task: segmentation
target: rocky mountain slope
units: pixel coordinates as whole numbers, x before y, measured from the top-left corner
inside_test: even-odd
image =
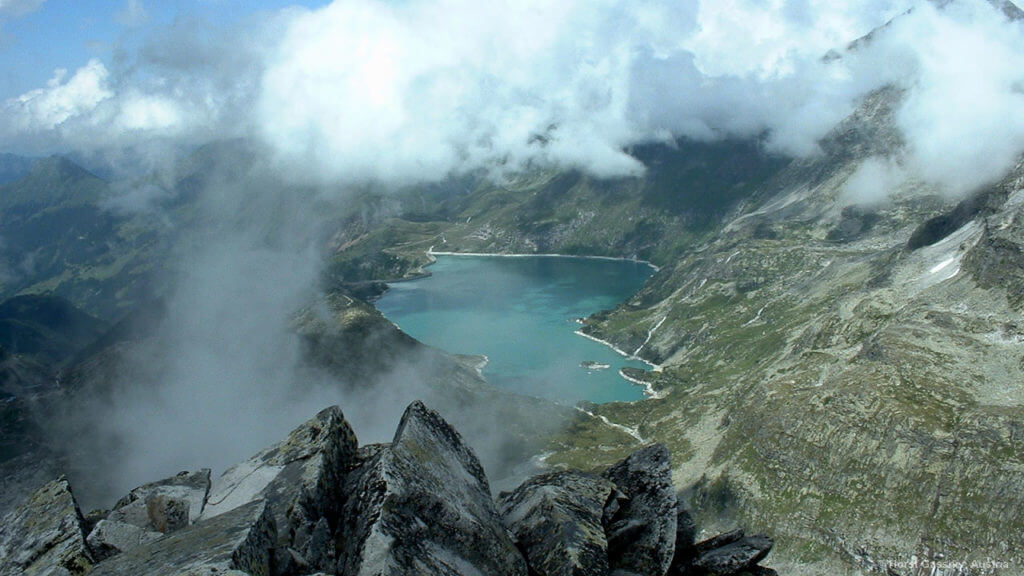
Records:
[[[592,322],[588,330],[665,367],[653,380],[663,399],[597,410],[612,420],[638,426],[644,437],[667,440],[678,455],[677,483],[694,486],[691,502],[710,518],[737,507],[739,517],[784,531],[794,561],[804,564],[823,561],[835,551],[862,569],[877,570],[910,557],[971,563],[999,559],[1004,567],[1021,565],[1019,535],[1023,503],[1018,498],[1022,457],[1014,439],[1020,435],[1022,367],[1016,326],[1020,325],[1020,199],[1024,193],[1024,164],[976,197],[953,207],[939,197],[921,200],[921,182],[907,182],[892,204],[864,208],[843,206],[843,185],[859,164],[873,155],[886,153],[891,140],[858,134],[866,126],[884,126],[893,94],[876,94],[832,139],[856,138],[864,151],[845,158],[835,154],[787,168],[774,183],[780,191],[767,205],[737,213],[716,238],[665,269],[630,303]]]
[[[673,449],[676,485],[688,487],[687,501],[706,524],[734,518],[755,527],[780,531],[779,564],[797,573],[907,573],[912,560],[967,567],[964,573],[1012,574],[1022,564],[1021,520],[1020,381],[1021,276],[1021,200],[1024,196],[1024,164],[962,202],[950,198],[932,183],[907,179],[887,191],[889,201],[859,204],[850,194],[851,179],[865,163],[900,159],[904,146],[894,118],[904,93],[891,87],[873,93],[821,143],[821,156],[781,163],[766,157],[753,172],[735,169],[733,183],[705,190],[722,202],[703,218],[683,218],[687,205],[657,207],[659,165],[638,183],[597,182],[572,176],[532,175],[499,187],[476,189],[448,212],[429,217],[417,208],[415,193],[391,200],[391,211],[367,231],[338,244],[336,262],[360,262],[364,245],[389,255],[391,267],[363,269],[376,279],[421,273],[425,249],[460,252],[564,252],[651,258],[662,268],[631,301],[587,320],[584,331],[659,366],[658,371],[630,375],[651,382],[659,397],[636,403],[593,406],[587,410]],[[553,442],[549,464],[582,467],[608,464],[634,447],[637,439],[596,419],[582,417]],[[688,143],[674,160],[682,168],[688,155],[704,160],[674,186],[700,189],[703,173],[732,170],[734,162],[715,163],[692,151],[701,145]],[[617,192],[624,185],[636,205],[626,206]],[[652,243],[637,241],[649,230]]]
[[[82,515],[67,480],[60,478],[43,486],[0,522],[0,575],[67,574],[121,575],[134,574],[247,574],[255,576],[320,574],[457,575],[666,575],[770,576],[776,571],[758,565],[772,548],[771,538],[734,531],[697,543],[692,517],[679,505],[671,478],[668,450],[661,444],[643,448],[598,475],[568,472],[538,475],[494,500],[482,465],[454,428],[419,401],[406,408],[391,443],[360,446],[339,407],[328,408],[292,432],[287,438],[234,467],[212,483],[209,470],[187,472],[133,489],[112,508]]]

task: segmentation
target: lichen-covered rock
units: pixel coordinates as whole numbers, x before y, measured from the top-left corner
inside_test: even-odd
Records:
[[[86,540],[96,560],[100,561],[120,553],[156,540],[161,534],[172,532],[186,527],[197,519],[202,512],[210,487],[210,469],[203,469],[195,472],[184,471],[172,477],[135,488],[127,495],[119,500],[111,511],[101,515],[99,521],[87,522],[92,527]]]
[[[336,525],[344,494],[339,488],[344,482],[346,472],[352,467],[357,448],[356,437],[340,408],[333,406],[322,411],[313,418],[291,432],[288,438],[225,472],[211,491],[202,518],[212,518],[255,499],[265,499],[280,531],[279,545],[303,551],[318,521],[324,517],[332,526]]]
[[[664,576],[670,568],[674,554],[677,525],[677,496],[672,482],[668,448],[662,444],[655,444],[637,451],[607,470],[603,476],[612,482],[629,498],[612,502],[615,509],[605,516],[610,566],[613,574],[649,576]]]
[[[700,570],[698,573],[710,576],[734,576],[756,568],[756,564],[767,556],[773,545],[772,540],[765,535],[756,535],[741,538],[731,543],[703,552],[693,563],[694,567]]]
[[[86,544],[82,526],[83,518],[67,481],[63,477],[40,488],[25,501],[0,520],[0,576],[19,576],[50,575],[55,576],[87,574],[94,563]]]
[[[223,574],[229,570],[237,570],[252,576],[268,576],[272,575],[273,555],[277,532],[274,520],[266,501],[254,501],[213,518],[202,520],[184,529],[163,536],[152,542],[132,549],[99,563],[93,572],[93,576],[116,576],[142,574],[149,576],[178,576],[182,574]]]
[[[101,561],[117,554],[152,542],[160,537],[161,533],[144,529],[136,525],[116,520],[102,519],[94,527],[86,539],[88,545],[96,561]]]
[[[210,469],[204,469],[194,472],[182,472],[172,477],[135,488],[126,496],[118,501],[107,519],[128,523],[149,530],[164,533],[174,531],[196,521],[202,512],[211,486]]]
[[[541,576],[603,576],[609,573],[607,542],[602,521],[605,506],[616,490],[613,484],[605,479],[576,472],[556,472],[534,476],[510,493],[503,493],[499,498],[498,507],[506,526],[510,529],[526,559],[532,573]]]
[[[458,576],[468,574],[487,576],[527,576],[526,564],[503,525],[492,501],[488,482],[479,461],[457,432],[435,412],[416,401],[406,409],[391,445],[375,449],[349,479],[340,540],[343,544],[337,572],[352,576],[385,574],[390,576],[417,575]]]

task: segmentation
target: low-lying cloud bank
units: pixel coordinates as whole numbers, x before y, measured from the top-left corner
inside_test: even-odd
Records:
[[[76,71],[57,71],[48,85],[2,103],[0,146],[35,153],[65,149],[109,156],[120,150],[165,146],[153,159],[164,158],[167,143],[194,145],[217,137],[254,137],[269,145],[284,172],[299,180],[415,182],[482,168],[499,175],[539,164],[578,167],[601,177],[639,174],[644,166],[623,151],[633,144],[682,136],[703,140],[767,134],[768,147],[792,155],[815,154],[818,140],[853,109],[859,97],[890,83],[908,91],[898,119],[907,146],[900,166],[957,194],[999,177],[1024,150],[1024,68],[1017,65],[1024,53],[1024,25],[985,0],[957,0],[940,8],[929,2],[878,0],[851,5],[813,0],[795,3],[742,0],[690,3],[660,1],[472,2],[465,0],[414,0],[395,4],[376,0],[339,0],[317,10],[289,9],[226,33],[183,20],[149,40],[138,53],[120,54],[114,66],[93,59]],[[866,43],[848,52],[849,43],[892,20]],[[843,57],[824,58],[831,49]]]

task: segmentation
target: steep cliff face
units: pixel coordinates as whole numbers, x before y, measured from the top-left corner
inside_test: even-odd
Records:
[[[339,407],[327,408],[279,442],[229,470],[211,485],[208,470],[182,474],[134,489],[110,511],[97,511],[84,518],[64,478],[43,486],[0,522],[0,574],[81,574],[108,575],[247,574],[251,576],[297,576],[311,574],[451,576],[577,575],[694,576],[772,576],[776,572],[758,565],[773,545],[767,536],[744,537],[740,530],[696,543],[691,515],[678,505],[670,474],[669,452],[662,444],[649,446],[612,467],[600,477],[571,472],[536,476],[495,502],[479,459],[451,425],[419,401],[405,409],[392,443],[359,447]]]

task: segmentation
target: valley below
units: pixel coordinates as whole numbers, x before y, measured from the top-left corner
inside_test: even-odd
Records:
[[[845,199],[843,190],[860,165],[899,146],[899,137],[887,129],[898,92],[875,93],[823,143],[823,157],[784,164],[767,157],[742,182],[747,194],[708,194],[722,202],[702,214],[680,201],[679,210],[623,207],[623,198],[639,198],[642,206],[658,193],[659,165],[653,165],[636,193],[618,196],[636,183],[594,181],[582,176],[540,176],[474,192],[443,220],[409,219],[396,212],[360,241],[335,254],[339,266],[370,246],[398,266],[382,278],[420,274],[429,249],[470,253],[523,254],[553,252],[649,259],[660,268],[637,294],[615,308],[586,318],[581,331],[662,368],[636,373],[658,396],[642,401],[594,405],[548,443],[547,465],[585,468],[612,462],[647,441],[664,441],[673,451],[673,476],[700,521],[725,529],[735,522],[780,535],[775,565],[798,574],[883,572],[891,566],[953,558],[963,565],[1000,565],[1008,575],[1019,565],[1021,502],[1015,495],[1021,486],[1021,356],[1015,326],[1020,325],[1021,237],[1017,235],[1024,165],[963,202],[930,193],[926,182],[905,181],[886,204],[859,206]],[[678,182],[701,182],[717,164],[706,153],[722,163],[742,150],[697,148],[678,152],[691,163]]]
[[[504,490],[538,468],[598,470],[655,441],[671,449],[671,475],[685,507],[709,534],[743,526],[776,538],[771,565],[786,574],[881,572],[910,558],[1019,564],[1023,456],[1019,449],[1022,417],[1021,308],[1020,212],[1024,166],[967,203],[919,193],[873,208],[850,207],[842,199],[843,186],[860,162],[888,144],[882,127],[893,94],[880,93],[834,134],[836,153],[811,161],[750,160],[750,148],[687,144],[678,151],[675,182],[702,182],[721,165],[755,163],[733,194],[718,192],[718,205],[642,207],[660,193],[657,164],[642,181],[599,181],[580,175],[538,174],[498,189],[483,180],[472,193],[437,204],[437,215],[408,212],[426,190],[367,196],[332,221],[322,298],[299,306],[289,322],[304,367],[293,374],[319,391],[295,406],[342,399],[355,428],[373,441],[380,421],[397,418],[400,407],[418,398],[438,407],[462,431],[496,484]],[[438,297],[458,298],[458,289],[494,296],[498,307],[510,304],[501,294],[446,271],[473,257],[431,256],[443,246],[445,252],[507,254],[561,253],[653,261],[658,270],[630,262],[593,262],[639,268],[618,291],[562,318],[571,339],[600,347],[610,358],[589,353],[566,360],[573,377],[595,374],[617,381],[618,393],[556,395],[561,404],[531,397],[552,397],[543,390],[502,383],[503,373],[488,378],[477,349],[440,351],[407,336],[369,303],[396,310],[415,294],[417,283],[382,284],[422,277],[433,269],[443,285]],[[5,505],[60,470],[98,480],[75,490],[84,501],[100,504],[112,493],[152,479],[151,467],[124,474],[121,450],[96,452],[87,441],[66,452],[69,436],[119,442],[131,453],[130,428],[108,429],[99,437],[90,419],[55,428],[40,413],[90,410],[102,415],[139,390],[160,387],[159,364],[140,372],[133,360],[161,342],[153,320],[137,312],[112,325],[79,311],[78,324],[36,324],[42,342],[55,333],[84,334],[57,359],[5,343]],[[146,308],[158,320],[175,301],[159,295],[164,304]],[[612,364],[615,370],[584,370],[585,361]],[[618,374],[623,357],[611,347],[639,358]],[[523,265],[560,259],[493,259]],[[280,433],[285,422],[248,440]],[[638,198],[641,206],[623,205],[625,197]],[[499,336],[495,345],[519,352]]]
[[[768,74],[706,76],[690,51],[673,60],[651,45],[614,52],[693,72],[701,118],[653,107],[605,143],[593,127],[573,133],[574,117],[523,125],[491,109],[499,129],[461,109],[438,117],[473,134],[455,145],[397,123],[382,141],[339,150],[306,136],[356,138],[320,119],[300,118],[301,144],[208,129],[161,161],[125,176],[90,168],[90,155],[4,156],[0,188],[0,574],[161,574],[176,562],[194,572],[280,576],[344,574],[739,576],[1011,576],[1024,573],[1024,165],[1019,71],[1005,71],[1005,117],[984,116],[986,135],[955,131],[921,102],[941,100],[953,122],[971,125],[983,101],[936,98],[971,82],[935,72],[949,61],[978,69],[973,59],[946,49],[943,25],[988,23],[1002,35],[971,39],[1020,47],[1022,12],[1009,2],[923,2],[852,42],[800,64],[839,83],[822,87],[797,73],[752,112],[738,105]],[[641,103],[600,83],[578,98],[630,110]],[[911,58],[902,35],[941,38],[924,59]],[[422,95],[447,101],[449,85],[426,73]],[[473,101],[501,94],[498,76],[486,75],[486,87]],[[756,123],[744,114],[773,115],[784,110],[786,124]],[[822,98],[804,109],[788,102],[807,92]],[[545,92],[532,85],[516,97],[532,102]],[[618,60],[610,58],[578,67],[593,72]],[[395,120],[390,109],[359,129]],[[726,87],[745,96],[717,101]],[[553,553],[566,562],[544,573]],[[437,121],[417,108],[408,118]],[[814,134],[805,143],[788,131]]]

